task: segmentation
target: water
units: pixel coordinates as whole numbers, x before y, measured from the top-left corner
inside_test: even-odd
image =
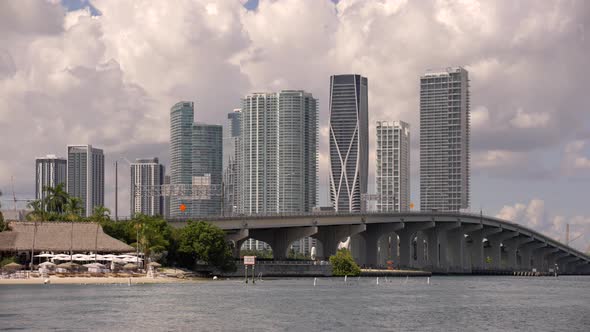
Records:
[[[318,278],[316,288],[312,278],[268,280],[246,285],[241,280],[215,281],[194,284],[106,285],[44,285],[0,286],[0,329],[17,330],[53,330],[142,331],[166,330],[201,331],[379,331],[504,331],[508,330],[531,331],[590,331],[590,277],[561,277],[557,278],[543,277],[432,277],[428,286],[426,278],[391,278],[376,285],[376,278],[349,278],[345,285],[342,278]]]

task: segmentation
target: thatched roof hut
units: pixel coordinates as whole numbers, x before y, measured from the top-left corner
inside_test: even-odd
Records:
[[[33,235],[36,227],[35,243],[34,246],[35,251],[45,251],[66,252],[71,250],[74,252],[88,252],[92,251],[116,253],[134,252],[134,248],[104,233],[101,226],[95,223],[85,222],[39,222],[12,222],[9,224],[11,231],[0,232],[0,252],[31,251],[33,243]]]

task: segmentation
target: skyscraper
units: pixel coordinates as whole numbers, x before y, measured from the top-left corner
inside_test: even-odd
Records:
[[[277,93],[256,93],[248,95],[242,100],[241,133],[239,156],[239,210],[244,214],[267,213],[311,212],[316,203],[317,198],[318,102],[311,94],[298,90],[284,90]]]
[[[221,189],[222,179],[222,167],[223,151],[222,132],[223,130],[221,125],[214,125],[195,123],[193,125],[192,148],[192,185],[202,184]],[[191,210],[191,217],[201,217],[219,215],[221,214],[221,195],[215,192],[212,192],[205,196],[196,198],[192,201]]]
[[[130,216],[140,213],[146,215],[152,216],[157,215],[163,215],[164,202],[162,196],[149,196],[142,194],[142,186],[159,186],[163,184],[164,180],[164,166],[160,164],[158,158],[152,158],[150,159],[136,159],[136,161],[130,165],[131,176],[130,207]]]
[[[94,148],[90,145],[68,145],[67,184],[69,194],[74,197],[78,197],[82,202],[83,211],[83,215],[88,216],[92,215],[95,206],[104,206],[104,157],[103,150]]]
[[[330,78],[330,142],[330,194],[332,205],[336,211],[349,212],[366,210],[361,196],[367,192],[368,172],[368,79],[360,75],[335,75]]]
[[[181,101],[172,106],[170,114],[170,185],[188,185],[192,184],[192,141],[194,114],[194,102]],[[190,216],[190,206],[191,200],[185,197],[170,197],[170,217],[183,217]],[[187,208],[184,212],[180,210],[181,203]]]
[[[382,212],[391,212],[408,211],[410,202],[410,138],[409,125],[401,121],[377,121],[376,130],[377,131],[376,164],[376,180],[378,200],[377,201],[377,211]]]
[[[230,215],[237,212],[239,190],[238,189],[238,152],[240,140],[241,109],[236,109],[227,115],[227,130],[225,130],[223,145],[223,149],[224,157],[223,161],[224,169],[223,179],[224,187],[224,213]]]
[[[54,155],[48,155],[45,157],[39,157],[35,159],[36,167],[36,200],[42,200],[46,198],[46,192],[42,189],[45,187],[50,187],[55,188],[58,184],[62,184],[66,185],[67,179],[67,160],[63,158],[57,157]],[[67,187],[63,189],[67,191]]]
[[[420,190],[421,210],[457,211],[469,207],[470,193],[470,109],[468,72],[460,66],[435,72],[429,72],[420,77]]]

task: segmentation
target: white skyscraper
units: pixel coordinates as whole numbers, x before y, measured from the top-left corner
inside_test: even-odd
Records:
[[[95,206],[104,206],[104,157],[103,150],[94,148],[90,145],[67,145],[68,152],[67,191],[72,197],[77,197],[82,201],[83,215],[88,216],[92,215]]]
[[[244,97],[241,115],[241,129],[239,158],[239,211],[246,214],[255,214],[311,212],[317,201],[318,139],[318,102],[311,94],[303,91],[285,90],[278,93],[254,93]]]
[[[429,72],[420,77],[420,192],[421,210],[458,211],[469,207],[470,191],[470,104],[468,71],[460,67],[434,72]]]
[[[64,189],[67,190],[65,187],[67,180],[67,161],[65,158],[61,158],[54,155],[48,155],[45,157],[40,157],[36,158],[36,200],[43,200],[46,196],[46,192],[42,189],[45,187],[50,187],[54,188],[59,184],[64,184]]]
[[[140,213],[146,215],[152,216],[157,215],[164,215],[164,200],[162,196],[150,196],[142,194],[142,186],[158,186],[164,184],[164,166],[160,164],[158,158],[154,158],[150,159],[136,159],[136,161],[130,165],[131,176],[130,187],[131,187],[130,196],[131,201],[130,208],[130,216]]]
[[[377,157],[376,168],[376,180],[378,200],[377,201],[377,211],[384,212],[391,212],[408,211],[410,202],[410,138],[409,125],[401,121],[377,121],[376,132],[377,130],[377,144],[376,153]]]

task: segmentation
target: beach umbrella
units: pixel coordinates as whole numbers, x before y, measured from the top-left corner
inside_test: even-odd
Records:
[[[57,265],[51,262],[45,261],[47,262],[44,262],[38,265],[41,267],[47,268],[49,267],[53,267]]]
[[[14,270],[22,269],[23,267],[23,265],[16,263],[12,262],[3,266],[3,269]]]
[[[101,256],[105,259],[110,259],[117,258],[117,256],[112,254],[106,254],[108,255],[103,255]]]
[[[88,268],[105,268],[105,265],[104,265],[100,263],[92,263],[88,264],[82,265]]]
[[[60,261],[70,260],[71,256],[69,255],[62,254],[58,254],[53,257],[53,260],[62,260]]]
[[[160,265],[162,264],[160,264],[156,262],[151,262],[147,265],[150,266],[157,268],[162,266]]]
[[[126,262],[127,261],[117,258],[113,258],[112,261],[114,263],[121,264],[125,264]]]
[[[78,268],[79,266],[78,264],[69,262],[65,262],[67,263],[63,263],[56,266],[59,268],[68,269],[68,270]]]
[[[122,259],[126,262],[140,262],[144,260],[142,258],[134,257],[126,257],[128,258],[124,258]]]
[[[123,269],[129,270],[133,270],[137,269],[138,265],[129,263],[125,265],[124,264]]]
[[[52,258],[56,255],[50,254],[44,253],[46,254],[41,254],[33,256],[35,257],[48,258]]]

